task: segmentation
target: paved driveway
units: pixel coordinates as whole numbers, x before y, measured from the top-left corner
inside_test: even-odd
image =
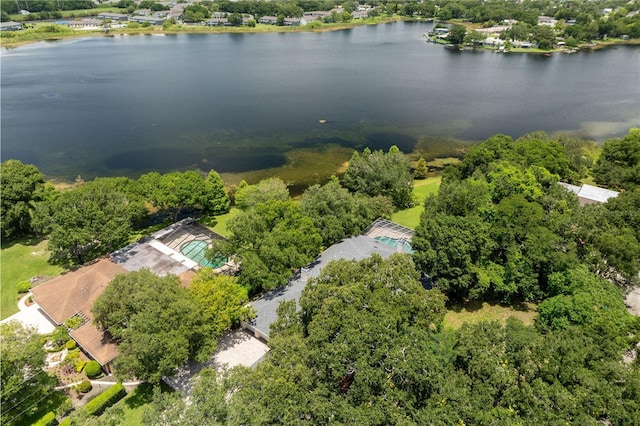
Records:
[[[19,312],[1,321],[0,323],[5,323],[14,320],[18,321],[26,326],[35,327],[38,331],[39,334],[48,334],[53,332],[56,326],[50,322],[41,311],[39,306],[36,302],[27,307],[25,303],[30,294],[26,294],[18,303]]]

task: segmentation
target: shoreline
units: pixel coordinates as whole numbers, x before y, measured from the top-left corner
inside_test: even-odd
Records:
[[[165,35],[180,34],[246,34],[279,33],[314,32],[318,33],[344,30],[362,26],[384,24],[403,21],[408,22],[430,22],[425,20],[399,16],[372,19],[365,19],[344,23],[322,24],[322,26],[282,26],[259,24],[255,27],[210,27],[202,25],[175,25],[171,28],[166,29],[161,26],[154,26],[135,28],[119,28],[106,31],[102,29],[80,30],[70,30],[74,33],[47,33],[40,37],[12,42],[4,38],[0,39],[0,48],[11,49],[44,41],[53,41],[89,37],[108,37],[124,35],[153,35],[161,34]]]

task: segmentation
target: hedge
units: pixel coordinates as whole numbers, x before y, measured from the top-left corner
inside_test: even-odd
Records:
[[[62,420],[63,421],[59,423],[59,426],[72,426],[71,417],[66,417],[66,418]]]
[[[99,377],[102,373],[101,367],[99,363],[94,360],[88,361],[84,368],[84,371],[88,378],[92,379],[95,378]]]
[[[77,346],[76,342],[72,339],[68,340],[65,345],[66,349],[71,350],[76,348]]]
[[[126,395],[126,391],[122,383],[117,383],[112,386],[85,405],[84,410],[87,415],[91,415],[98,416],[103,413],[105,409],[111,406],[121,399]]]
[[[48,412],[48,413],[33,424],[36,426],[53,426],[58,425],[58,422],[54,413],[55,412]]]

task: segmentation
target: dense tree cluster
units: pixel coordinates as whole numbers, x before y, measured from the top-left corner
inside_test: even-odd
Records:
[[[627,135],[619,139],[612,139],[605,142],[601,156],[597,160],[594,170],[594,176],[597,183],[618,190],[626,189],[628,190],[640,187],[640,129],[634,127]]]
[[[433,278],[439,287],[452,299],[540,300],[550,294],[550,277],[582,262],[599,275],[623,284],[635,283],[640,266],[638,260],[640,249],[632,210],[626,211],[625,195],[620,204],[579,206],[575,197],[556,184],[561,179],[570,181],[578,177],[578,168],[571,164],[562,145],[534,133],[515,141],[499,134],[470,149],[461,164],[447,172],[438,195],[427,198],[424,213],[412,243],[418,267]]]
[[[145,425],[178,425],[186,418],[198,419],[205,424],[352,424],[375,425],[402,424],[599,424],[633,424],[640,416],[640,364],[621,361],[623,352],[639,341],[640,321],[626,312],[619,289],[580,267],[554,277],[554,296],[539,306],[541,318],[535,328],[511,317],[504,325],[494,321],[465,324],[457,330],[443,329],[444,297],[439,290],[424,290],[409,256],[398,254],[385,261],[377,255],[359,262],[337,261],[330,264],[304,289],[298,310],[294,301],[282,303],[271,331],[270,351],[262,362],[252,369],[239,368],[221,378],[209,370],[196,382],[195,399],[186,405],[182,399],[158,394],[152,409],[145,414]]]
[[[116,361],[117,372],[122,377],[132,377],[157,383],[164,376],[170,375],[187,360],[205,361],[211,356],[216,346],[217,338],[241,320],[248,320],[252,312],[245,306],[247,299],[247,290],[236,283],[235,278],[214,276],[210,270],[203,270],[194,278],[193,285],[188,289],[182,287],[178,278],[172,275],[160,277],[148,270],[144,270],[116,276],[94,304],[92,310],[95,317],[95,323],[119,343],[119,355]]]
[[[46,353],[42,344],[41,337],[35,329],[27,328],[17,321],[11,321],[7,323],[0,324],[0,357],[2,361],[0,391],[0,403],[2,407],[0,417],[2,425],[12,425],[21,424],[25,419],[39,410],[43,400],[52,394],[57,381],[53,376],[43,370]]]

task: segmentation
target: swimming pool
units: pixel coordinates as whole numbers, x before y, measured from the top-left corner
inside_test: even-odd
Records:
[[[218,268],[224,265],[228,260],[225,256],[216,255],[212,261],[206,258],[208,248],[208,244],[206,241],[198,240],[192,240],[182,245],[180,249],[181,253],[190,259],[196,262],[202,266],[214,269]]]
[[[399,245],[401,245],[402,251],[406,253],[413,254],[414,252],[409,243],[406,239],[395,239],[390,237],[384,236],[378,236],[373,239],[394,248],[398,249]]]

